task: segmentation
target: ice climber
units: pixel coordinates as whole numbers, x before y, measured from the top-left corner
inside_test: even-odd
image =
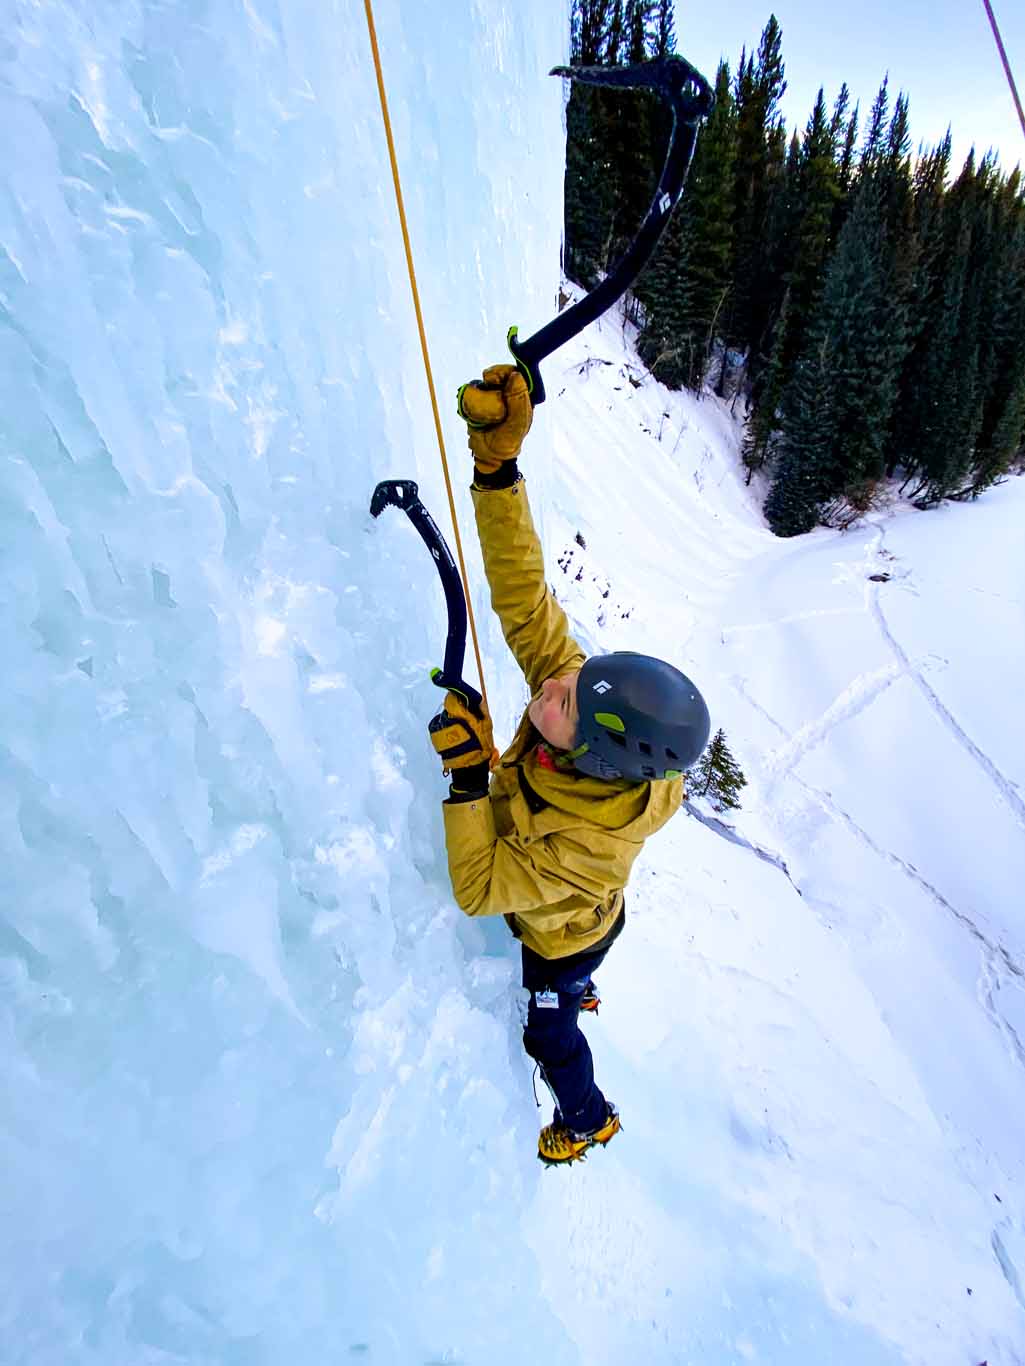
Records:
[[[682,772],[697,760],[709,736],[709,713],[697,688],[672,665],[645,655],[626,652],[588,658],[569,632],[566,616],[547,586],[542,554],[517,458],[533,417],[526,381],[512,365],[487,368],[481,384],[466,386],[460,396],[475,462],[472,497],[492,604],[532,696],[509,749],[497,760],[490,718],[479,719],[450,691],[430,727],[431,739],[451,777],[450,794],[443,807],[450,874],[456,902],[470,916],[503,914],[521,945],[523,987],[530,993],[523,1041],[557,1102],[552,1122],[540,1130],[537,1155],[548,1164],[571,1162],[619,1132],[619,1114],[595,1083],[591,1052],[578,1023],[579,1012],[598,1002],[592,977],[624,926],[624,887],[643,842],[676,812],[683,798]]]

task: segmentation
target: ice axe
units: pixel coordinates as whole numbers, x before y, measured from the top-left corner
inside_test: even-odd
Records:
[[[551,73],[589,84],[652,90],[668,103],[672,112],[672,128],[664,166],[655,195],[637,235],[615,268],[582,300],[521,343],[516,326],[509,329],[508,345],[527,384],[534,407],[546,399],[539,363],[600,316],[631,286],[656,246],[681,195],[694,148],[699,122],[710,113],[715,99],[706,79],[683,58],[673,55],[625,67],[556,67]],[[443,668],[431,670],[433,683],[460,696],[477,716],[481,715],[482,696],[462,678],[468,614],[458,571],[445,539],[419,497],[414,480],[384,480],[376,486],[369,510],[376,519],[388,505],[406,512],[435,560],[441,578],[448,610],[448,630]],[[461,406],[465,384],[459,391],[459,415],[469,422]]]
[[[653,252],[681,196],[692,157],[700,121],[709,115],[714,103],[714,94],[705,77],[683,58],[674,54],[623,67],[584,66],[556,67],[549,73],[590,85],[651,90],[667,103],[672,113],[672,129],[662,173],[650,207],[632,243],[611,272],[581,300],[522,342],[516,326],[509,328],[507,344],[527,385],[534,407],[545,401],[546,395],[539,367],[541,362],[603,314],[630,288]],[[461,401],[466,384],[458,390],[458,414],[469,422]]]
[[[445,594],[448,616],[448,626],[443,667],[431,670],[432,681],[441,688],[456,693],[476,716],[482,716],[482,695],[462,678],[467,628],[467,609],[457,566],[443,535],[418,495],[418,485],[412,480],[398,479],[378,482],[373,494],[369,512],[376,519],[386,507],[393,506],[405,512],[423,540],[436,563]]]

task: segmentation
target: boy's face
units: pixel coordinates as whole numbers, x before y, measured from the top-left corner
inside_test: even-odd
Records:
[[[560,677],[547,680],[528,708],[528,713],[533,724],[547,742],[557,748],[567,750],[573,747],[577,729],[578,715],[576,698],[579,669]]]

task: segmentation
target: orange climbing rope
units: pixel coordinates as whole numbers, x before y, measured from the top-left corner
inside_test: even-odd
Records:
[[[457,555],[463,586],[482,696],[487,707],[487,697],[480,651],[470,594],[444,440],[416,278],[385,88],[371,0],[365,0],[365,8],[378,85],[382,113],[409,276],[445,482],[450,508]]]
[[[1012,73],[1010,65],[993,10],[989,0],[983,0],[1007,79],[1010,90],[1017,110],[1023,133],[1025,135],[1025,114]]]

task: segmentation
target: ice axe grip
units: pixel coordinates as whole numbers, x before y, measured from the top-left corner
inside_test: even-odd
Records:
[[[370,506],[371,515],[376,519],[386,507],[393,506],[405,512],[428,548],[437,566],[445,594],[448,617],[448,626],[443,667],[431,670],[431,677],[436,686],[455,693],[464,700],[470,711],[479,718],[483,715],[482,695],[462,678],[467,626],[466,603],[457,567],[443,535],[418,495],[418,486],[413,480],[383,480],[375,487]]]

